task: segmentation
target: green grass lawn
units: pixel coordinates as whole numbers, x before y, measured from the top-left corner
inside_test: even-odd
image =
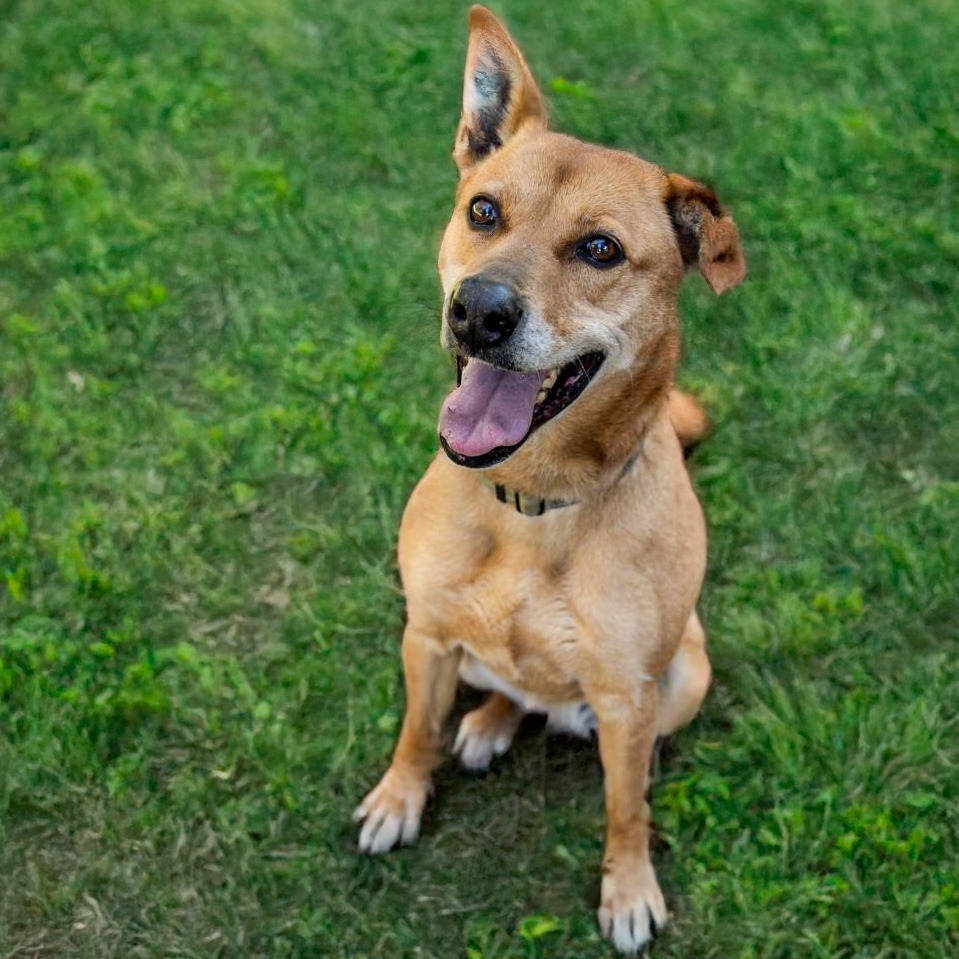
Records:
[[[440,0],[88,0],[6,0],[0,4],[0,732],[0,957],[322,957],[326,959],[590,959],[612,955],[594,925],[604,818],[596,748],[543,737],[534,723],[484,780],[444,766],[419,846],[378,860],[356,856],[350,810],[387,764],[403,703],[398,649],[404,613],[393,553],[403,501],[436,447],[435,414],[453,373],[438,344],[437,246],[456,179],[449,153],[459,111],[466,8]],[[710,566],[702,604],[717,680],[701,717],[662,751],[654,785],[655,863],[674,918],[652,953],[677,959],[920,959],[959,955],[959,46],[955,1],[585,0],[575,3],[501,0],[497,3],[549,95],[557,128],[628,150],[715,185],[741,226],[751,278],[720,301],[696,278],[684,291],[684,383],[708,405],[716,430],[690,463],[710,524]]]

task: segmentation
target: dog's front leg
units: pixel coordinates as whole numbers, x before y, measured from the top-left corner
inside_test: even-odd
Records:
[[[665,902],[657,881],[649,854],[650,810],[645,798],[651,756],[657,729],[658,691],[656,682],[646,682],[632,691],[613,694],[605,693],[590,701],[597,716],[607,814],[607,835],[598,919],[603,932],[623,953],[634,954],[641,949],[667,920]]]
[[[417,839],[422,813],[430,786],[432,772],[440,758],[443,727],[453,705],[458,679],[459,651],[451,652],[430,636],[407,626],[402,643],[402,654],[407,700],[405,716],[391,765],[377,786],[367,795],[354,814],[354,821],[364,821],[358,844],[362,851],[372,853],[386,852],[398,843],[409,844]]]

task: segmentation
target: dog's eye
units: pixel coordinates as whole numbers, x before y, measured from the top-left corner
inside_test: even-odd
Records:
[[[487,198],[482,196],[477,196],[471,203],[469,210],[469,218],[472,223],[478,226],[487,227],[494,225],[497,221],[500,214],[497,207],[492,201]]]
[[[581,256],[588,261],[596,265],[607,266],[620,262],[624,257],[622,250],[618,242],[611,237],[603,235],[597,235],[587,239],[580,245],[579,250]]]

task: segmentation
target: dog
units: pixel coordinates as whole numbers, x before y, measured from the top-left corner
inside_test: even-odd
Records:
[[[745,262],[736,224],[709,187],[631,155],[549,131],[544,100],[517,45],[494,15],[478,5],[470,10],[462,113],[453,154],[461,178],[438,258],[444,297],[441,342],[456,359],[457,384],[441,407],[438,452],[409,499],[399,531],[398,560],[408,608],[402,646],[407,707],[390,768],[355,811],[361,852],[378,853],[415,841],[459,680],[491,693],[483,705],[463,717],[453,747],[464,767],[481,771],[507,750],[524,713],[546,713],[550,728],[586,736],[596,730],[603,770],[607,824],[598,920],[603,933],[622,953],[636,954],[667,920],[667,910],[649,855],[648,773],[655,742],[695,717],[712,681],[704,633],[695,609],[705,572],[706,524],[685,467],[683,446],[694,442],[706,427],[705,415],[694,399],[673,386],[679,350],[677,299],[685,272],[697,269],[718,295],[745,277]]]

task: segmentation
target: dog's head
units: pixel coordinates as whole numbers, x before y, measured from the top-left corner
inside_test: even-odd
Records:
[[[685,269],[696,267],[718,294],[738,283],[746,271],[736,226],[709,188],[629,154],[592,145],[548,131],[545,103],[519,50],[503,26],[483,7],[471,8],[462,115],[453,153],[461,174],[455,208],[441,245],[439,267],[444,290],[443,345],[457,357],[461,382],[444,404],[440,419],[440,439],[451,460],[467,467],[487,467],[503,462],[529,440],[552,431],[589,405],[586,398],[602,391],[602,382],[625,384],[653,376],[639,391],[645,398],[669,392],[678,346],[675,305]]]

